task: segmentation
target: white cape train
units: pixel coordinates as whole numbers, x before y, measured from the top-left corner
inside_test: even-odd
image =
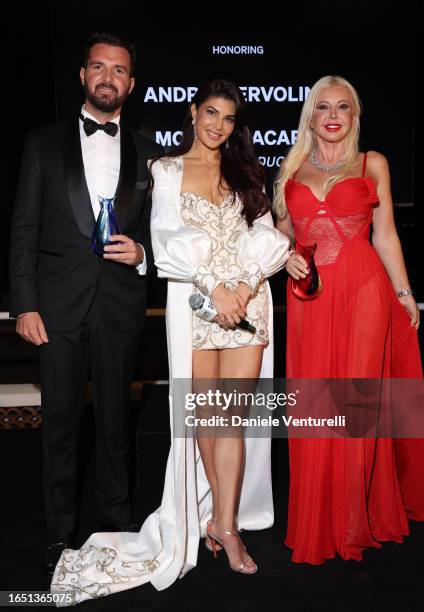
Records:
[[[205,536],[207,520],[211,517],[211,494],[195,439],[174,437],[173,385],[177,379],[190,379],[192,374],[192,313],[187,302],[193,290],[193,280],[197,266],[207,267],[211,257],[211,245],[209,237],[205,232],[184,226],[179,213],[183,160],[179,157],[163,159],[153,164],[154,187],[151,226],[153,250],[159,277],[168,278],[167,314],[166,318],[170,379],[169,409],[171,428],[171,444],[167,465],[161,506],[146,519],[139,533],[93,533],[79,550],[65,549],[56,567],[51,584],[51,593],[67,593],[68,601],[55,605],[66,606],[136,587],[149,581],[158,590],[165,589],[196,566],[200,538]],[[246,438],[246,463],[238,516],[238,527],[245,530],[258,530],[271,527],[274,522],[270,458],[271,438]],[[257,220],[241,239],[239,247],[239,258],[247,267],[260,265],[262,275],[267,278],[282,268],[288,256],[289,244],[287,239],[274,228],[271,213]],[[269,346],[265,349],[261,372],[261,378],[273,378],[273,316],[271,293],[266,280],[269,297]]]

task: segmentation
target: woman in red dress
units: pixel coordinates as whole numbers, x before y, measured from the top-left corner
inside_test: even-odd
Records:
[[[305,301],[295,296],[292,290],[293,279],[305,278],[308,268],[305,259],[293,249],[286,267],[290,276],[287,294],[287,378],[349,378],[422,377],[417,334],[419,312],[410,288],[399,239],[395,228],[388,165],[385,157],[377,152],[360,153],[358,149],[360,102],[355,89],[344,78],[329,76],[321,79],[314,85],[303,108],[297,140],[282,165],[277,182],[275,209],[279,219],[277,227],[295,242],[305,245],[317,243],[315,258],[323,289],[316,299]],[[338,555],[345,559],[361,560],[364,548],[380,547],[379,542],[390,540],[400,542],[408,532],[408,517],[424,521],[424,486],[417,474],[417,466],[424,470],[424,440],[395,441],[389,438],[293,439],[289,439],[290,481],[287,544],[293,551],[292,561],[319,564]],[[373,226],[371,246],[369,239],[371,222]]]

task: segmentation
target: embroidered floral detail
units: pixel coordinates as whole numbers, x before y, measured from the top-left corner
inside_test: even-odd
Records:
[[[79,551],[68,549],[64,550],[57,566],[54,581],[51,585],[51,592],[69,593],[73,601],[66,605],[73,605],[85,599],[94,599],[105,596],[113,592],[111,585],[135,580],[152,573],[160,566],[157,558],[143,561],[122,561],[117,550],[109,547],[97,547],[93,545],[85,545]],[[98,579],[88,583],[84,575],[87,571],[95,578],[98,573]]]
[[[176,158],[172,157],[163,157],[158,160],[161,164],[167,173],[170,167],[175,167],[177,170],[182,171],[182,164],[181,160],[177,157]]]
[[[263,280],[263,277],[259,263],[251,261],[246,264],[242,273],[239,280],[244,283],[248,284],[251,289],[253,295],[255,295],[260,284]]]
[[[195,270],[193,279],[195,284],[203,293],[207,295],[211,295],[213,291],[221,281],[218,277],[208,265],[204,264],[199,264]]]

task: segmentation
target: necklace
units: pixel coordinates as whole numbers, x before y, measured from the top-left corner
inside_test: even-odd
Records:
[[[327,165],[320,162],[317,158],[318,149],[316,148],[312,150],[312,151],[309,157],[309,161],[320,171],[329,173],[334,172],[342,168],[346,163],[345,157],[336,163],[332,165]]]

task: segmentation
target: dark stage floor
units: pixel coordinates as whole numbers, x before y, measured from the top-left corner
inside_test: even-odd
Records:
[[[248,549],[259,565],[258,573],[251,577],[230,572],[224,553],[216,560],[200,545],[198,567],[167,590],[158,593],[150,584],[98,600],[83,603],[80,607],[103,610],[235,610],[255,611],[278,610],[302,612],[317,610],[351,611],[380,609],[395,612],[412,612],[424,609],[424,524],[411,523],[411,534],[403,544],[385,543],[380,550],[368,550],[362,563],[334,559],[321,566],[296,565],[290,562],[290,551],[283,544],[286,515],[288,477],[286,440],[273,440],[273,468],[276,524],[270,530],[242,534]],[[40,555],[45,536],[40,477],[40,429],[1,431],[0,459],[2,468],[2,503],[1,590],[48,590],[49,583],[40,571]],[[134,505],[136,517],[143,519],[160,504],[165,466],[169,443],[168,426],[167,386],[146,386],[143,404],[134,404],[133,417],[139,443],[139,460],[133,451],[134,481]],[[91,407],[87,405],[81,447],[81,516],[76,542],[78,547],[96,527],[94,490],[93,419]]]

